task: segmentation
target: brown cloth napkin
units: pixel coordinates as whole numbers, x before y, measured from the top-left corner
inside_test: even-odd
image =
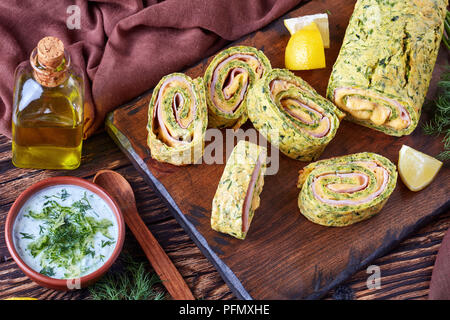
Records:
[[[85,136],[92,134],[101,124],[107,112],[156,85],[162,76],[182,69],[217,51],[229,42],[264,26],[296,6],[303,0],[167,0],[163,1],[151,0],[147,1],[133,0],[63,1],[24,0],[0,3],[0,37],[2,41],[0,48],[0,133],[11,136],[11,118],[14,70],[20,62],[28,59],[31,52],[41,38],[48,35],[55,36],[63,41],[71,55],[72,61],[84,70],[86,82],[85,107]],[[66,23],[68,19],[73,24],[74,11],[68,7],[72,5],[77,5],[80,13],[80,29],[69,29]]]
[[[450,300],[450,229],[448,229],[445,235],[439,250],[438,253],[433,270],[430,285],[429,296],[427,297],[431,300]]]

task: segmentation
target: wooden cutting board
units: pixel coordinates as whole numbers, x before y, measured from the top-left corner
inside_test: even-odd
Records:
[[[450,207],[449,194],[450,169],[444,166],[433,183],[423,191],[416,193],[409,191],[399,178],[396,189],[382,211],[375,218],[344,228],[326,227],[314,224],[301,215],[297,206],[298,191],[296,184],[299,170],[307,164],[280,155],[280,169],[276,175],[267,176],[261,198],[261,206],[256,212],[247,238],[243,241],[213,231],[210,227],[211,203],[224,168],[223,164],[208,165],[204,164],[179,167],[152,161],[146,142],[147,112],[151,91],[141,97],[109,114],[106,124],[109,134],[130,159],[146,180],[163,198],[177,220],[216,268],[237,296],[244,299],[287,299],[318,298],[378,256],[382,255],[423,224]],[[331,48],[326,50],[327,69],[299,72],[296,73],[311,84],[320,94],[324,95],[331,69],[339,51],[345,31],[355,3],[351,0],[309,2],[264,28],[232,44],[253,46],[264,51],[275,69],[284,67],[284,51],[289,35],[283,24],[284,18],[330,11]],[[422,132],[421,123],[411,136],[397,138],[345,121],[341,125],[336,136],[322,154],[321,159],[365,151],[378,153],[397,163],[399,149],[403,143],[434,156],[442,147],[441,138],[426,136]],[[447,50],[441,50],[433,76],[433,80],[428,97],[434,97],[436,84],[444,65],[449,62]],[[192,77],[202,76],[210,59],[206,59],[185,72]]]

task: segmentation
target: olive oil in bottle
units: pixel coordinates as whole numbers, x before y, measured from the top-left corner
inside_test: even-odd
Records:
[[[71,65],[70,57],[59,39],[52,37],[44,37],[30,55],[30,60],[19,65],[16,71],[15,80],[12,125],[12,131],[13,139],[12,143],[13,163],[16,167],[29,168],[56,169],[75,169],[80,165],[81,159],[83,128],[83,101],[84,85],[82,76],[78,69]]]

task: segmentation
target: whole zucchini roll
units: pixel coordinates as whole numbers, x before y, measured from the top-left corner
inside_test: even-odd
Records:
[[[262,191],[266,166],[266,160],[267,152],[266,148],[243,140],[241,140],[234,148],[227,162],[212,203],[211,227],[215,230],[224,233],[226,233],[239,239],[244,239],[247,233],[255,211],[259,206],[260,200],[259,196]]]
[[[396,186],[397,174],[395,165],[386,158],[377,154],[365,152],[318,161],[308,165],[300,171],[298,186],[301,190],[299,195],[298,202],[301,213],[312,222],[326,226],[346,226],[370,218],[379,212],[387,201]]]
[[[442,36],[448,0],[359,0],[356,4],[346,32],[340,52],[332,71],[326,96],[348,115],[346,119],[394,136],[408,135],[416,128],[432,74]]]
[[[170,163],[176,165],[185,165],[197,162],[202,157],[204,148],[204,140],[207,124],[207,109],[205,101],[204,85],[201,78],[193,79],[181,73],[173,73],[162,78],[154,90],[149,105],[147,131],[148,129],[148,138],[147,142],[150,149],[152,158],[162,162]]]
[[[265,73],[271,70],[270,62],[264,53],[252,47],[241,46],[227,48],[215,56],[209,65],[204,76],[204,81],[206,89],[206,99],[209,111],[208,114],[210,127],[220,128],[231,127],[238,128],[247,121],[246,99],[248,91],[256,81],[262,77]]]
[[[310,161],[318,158],[326,146],[334,138],[341,119],[345,115],[329,101],[321,96],[306,82],[289,71],[284,69],[273,69],[254,85],[248,96],[248,111],[249,117],[256,129],[270,142],[277,147],[286,155],[294,159],[305,161]]]

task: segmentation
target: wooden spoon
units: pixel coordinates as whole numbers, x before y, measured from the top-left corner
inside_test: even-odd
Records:
[[[93,182],[106,190],[109,194],[117,203],[121,209],[125,222],[136,238],[141,246],[152,266],[158,275],[171,296],[177,300],[195,300],[193,295],[183,278],[138,214],[133,190],[128,182],[123,176],[116,172],[109,170],[100,170],[94,177]]]

